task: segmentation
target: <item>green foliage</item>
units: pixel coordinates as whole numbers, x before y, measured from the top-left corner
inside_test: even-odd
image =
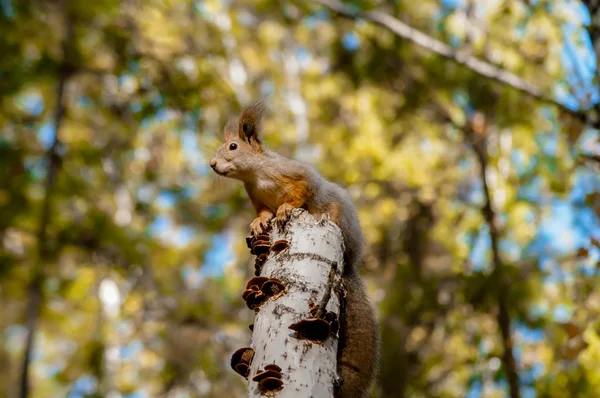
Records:
[[[214,176],[206,164],[221,141],[222,126],[250,99],[266,96],[270,109],[265,128],[265,143],[283,154],[314,163],[326,178],[349,187],[370,245],[364,276],[380,319],[383,343],[382,371],[373,394],[379,397],[463,397],[471,390],[488,397],[506,396],[507,372],[497,314],[500,297],[507,297],[521,387],[543,396],[593,396],[600,388],[600,356],[598,275],[599,245],[590,239],[600,215],[600,194],[592,163],[581,161],[580,154],[597,148],[597,133],[535,98],[473,72],[370,23],[339,17],[312,2],[151,0],[143,2],[107,0],[94,1],[5,1],[0,6],[0,330],[4,330],[0,362],[7,371],[0,375],[0,396],[16,395],[23,353],[28,291],[38,263],[43,271],[43,300],[32,368],[32,396],[106,396],[110,393],[210,397],[243,396],[245,382],[228,367],[230,353],[248,344],[253,314],[242,304],[241,287],[254,270],[243,239],[253,214],[240,184]],[[365,10],[378,8],[434,38],[520,76],[550,94],[571,73],[562,62],[565,20],[582,28],[560,1],[495,1],[473,13],[435,1],[385,2],[371,0],[352,3]],[[466,131],[478,132],[485,125],[486,173],[500,241],[500,266],[493,261],[488,224],[482,210],[485,200],[475,140]],[[560,199],[590,221],[547,239],[546,231]],[[56,117],[64,109],[59,125],[56,184],[47,189],[48,149],[54,140]],[[46,230],[44,255],[38,260],[40,229]],[[59,80],[66,79],[62,103],[57,103]],[[46,223],[41,217],[48,202],[52,213]],[[569,246],[570,233],[581,240]],[[566,308],[566,319],[555,314]],[[593,176],[581,184],[580,175]]]

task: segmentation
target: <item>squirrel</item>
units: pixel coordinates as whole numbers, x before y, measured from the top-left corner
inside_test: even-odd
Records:
[[[263,117],[265,106],[263,101],[257,100],[246,106],[239,117],[230,119],[224,128],[225,142],[210,161],[210,166],[218,175],[242,181],[258,216],[250,224],[251,232],[256,236],[267,228],[272,219],[281,225],[286,222],[294,208],[303,208],[316,218],[326,214],[341,230],[344,242],[344,268],[342,280],[346,295],[342,302],[338,351],[338,373],[341,379],[335,390],[336,398],[362,398],[368,395],[370,387],[378,372],[380,351],[380,337],[374,313],[358,271],[364,260],[363,255],[365,241],[359,222],[357,213],[349,195],[343,188],[325,179],[313,168],[307,164],[286,158],[264,147],[261,140]]]

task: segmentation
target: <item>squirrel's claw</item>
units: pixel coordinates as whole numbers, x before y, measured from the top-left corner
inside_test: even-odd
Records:
[[[293,206],[287,203],[282,203],[284,204],[280,205],[277,211],[276,218],[275,217],[276,222],[279,226],[283,226],[288,220],[291,215],[292,211],[294,208]]]
[[[268,222],[270,221],[264,218],[258,217],[251,222],[250,227],[252,235],[256,236],[262,233],[263,231],[268,229]]]
[[[273,217],[273,216],[272,212],[271,215],[266,217],[264,216],[256,217],[250,224],[250,232],[255,236],[262,234],[264,231],[268,231],[269,229],[269,223]]]

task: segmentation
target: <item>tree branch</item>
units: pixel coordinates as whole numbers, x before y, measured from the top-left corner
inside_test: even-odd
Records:
[[[489,126],[483,114],[479,113],[466,123],[458,123],[446,112],[442,106],[438,105],[441,111],[443,121],[449,123],[464,134],[465,141],[471,146],[479,163],[480,175],[485,201],[480,210],[488,227],[491,245],[493,274],[497,280],[499,285],[497,292],[498,312],[496,318],[501,334],[504,349],[502,360],[506,377],[509,382],[510,398],[520,398],[520,385],[517,367],[513,352],[513,344],[511,332],[511,322],[510,311],[507,298],[510,293],[510,285],[504,277],[504,272],[505,265],[500,255],[499,243],[501,234],[496,221],[497,217],[493,208],[491,192],[487,178],[488,162],[488,154],[486,144]]]
[[[487,178],[488,162],[487,150],[485,144],[485,134],[476,134],[470,126],[461,128],[464,132],[474,151],[478,160],[480,168],[480,175],[485,198],[485,202],[481,210],[483,216],[488,226],[492,252],[493,271],[497,276],[500,286],[498,290],[498,308],[497,321],[501,332],[504,348],[502,359],[509,385],[511,398],[520,398],[520,388],[517,368],[513,353],[513,343],[511,333],[511,323],[509,307],[507,302],[507,298],[509,293],[509,287],[503,276],[503,272],[504,264],[500,255],[499,245],[500,233],[496,221],[496,215],[493,209],[491,194]]]
[[[590,115],[585,112],[575,111],[565,105],[546,95],[535,85],[506,70],[474,56],[465,51],[457,50],[448,45],[413,28],[394,17],[384,12],[375,10],[371,11],[362,11],[355,7],[348,6],[337,0],[313,0],[317,3],[347,18],[354,19],[363,19],[385,28],[400,37],[410,41],[419,46],[445,58],[455,62],[486,78],[508,86],[548,104],[558,107],[562,111],[576,118],[585,123],[589,123],[594,127],[600,127],[600,118],[595,115]]]
[[[69,18],[65,15],[67,32],[63,41],[63,64],[59,70],[56,98],[54,129],[55,133],[53,142],[47,151],[45,156],[47,167],[47,173],[45,181],[45,194],[42,206],[40,221],[38,229],[38,247],[37,258],[33,268],[33,275],[28,288],[28,301],[26,311],[26,319],[27,333],[20,379],[20,398],[28,398],[30,393],[30,366],[35,346],[35,335],[43,299],[43,285],[45,277],[44,261],[49,251],[47,236],[52,212],[52,201],[56,179],[61,162],[61,158],[58,151],[60,146],[59,134],[65,112],[64,95],[66,83],[73,71],[67,64],[67,58],[68,48],[74,33],[72,24]],[[63,4],[63,9],[66,14],[66,0]]]
[[[592,154],[583,154],[579,156],[581,157],[581,158],[587,161],[600,165],[600,155]]]
[[[54,125],[55,131],[55,135],[53,143],[46,153],[47,170],[47,174],[45,182],[45,196],[43,204],[38,233],[38,256],[34,267],[32,280],[28,289],[29,295],[29,300],[27,306],[27,334],[23,361],[22,365],[20,385],[21,388],[20,397],[25,398],[29,397],[29,369],[34,347],[34,341],[42,300],[42,287],[44,279],[44,260],[48,252],[47,233],[47,228],[50,222],[52,198],[57,174],[60,163],[60,157],[57,151],[60,144],[58,135],[64,113],[63,97],[67,76],[62,74],[59,79],[57,91],[57,103],[55,121]]]

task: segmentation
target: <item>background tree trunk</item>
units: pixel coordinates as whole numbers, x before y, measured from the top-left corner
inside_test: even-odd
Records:
[[[298,337],[289,326],[310,317],[310,305],[321,305],[327,300],[325,308],[329,311],[339,315],[340,303],[339,299],[341,278],[343,267],[343,244],[340,230],[332,222],[325,220],[317,221],[305,211],[295,210],[290,220],[282,230],[275,227],[271,234],[271,243],[283,240],[289,242],[289,247],[278,253],[271,253],[261,272],[261,276],[279,279],[285,286],[287,292],[276,298],[272,297],[262,305],[256,316],[252,339],[252,348],[256,351],[249,372],[248,397],[260,397],[261,393],[258,388],[258,383],[251,379],[268,364],[275,364],[281,368],[283,388],[278,394],[279,398],[332,397],[337,376],[336,363],[338,341],[337,334],[328,338],[322,343],[316,343]]]

